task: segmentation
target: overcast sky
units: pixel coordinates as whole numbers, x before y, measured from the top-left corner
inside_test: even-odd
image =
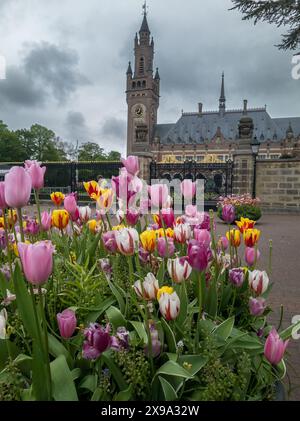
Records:
[[[0,117],[13,129],[29,127],[35,122],[49,127],[65,140],[76,142],[76,139],[96,141],[107,150],[114,149],[125,153],[127,112],[125,97],[125,75],[129,59],[133,61],[133,41],[135,33],[141,26],[143,0],[0,0],[0,54],[7,59],[7,79],[0,81]],[[282,30],[265,23],[254,26],[252,22],[243,22],[240,12],[228,11],[232,4],[230,0],[149,0],[148,22],[155,42],[155,65],[159,67],[161,79],[161,102],[159,112],[159,123],[175,122],[179,118],[181,111],[197,111],[197,102],[203,102],[205,110],[217,109],[220,90],[221,73],[224,69],[227,108],[241,108],[243,98],[248,98],[250,108],[267,105],[270,114],[275,117],[286,116],[300,116],[300,80],[293,80],[291,76],[291,64],[292,52],[281,52],[273,45],[279,42]]]

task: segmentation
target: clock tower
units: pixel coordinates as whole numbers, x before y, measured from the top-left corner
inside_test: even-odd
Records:
[[[127,140],[127,155],[132,154],[142,156],[150,156],[151,152],[151,145],[153,140],[155,127],[157,123],[157,115],[159,104],[160,76],[157,68],[154,77],[153,73],[154,47],[153,38],[150,38],[150,32],[147,20],[146,2],[143,7],[143,19],[139,34],[136,34],[134,42],[134,50],[135,56],[134,73],[130,61],[127,72],[127,85],[126,96],[128,107]]]

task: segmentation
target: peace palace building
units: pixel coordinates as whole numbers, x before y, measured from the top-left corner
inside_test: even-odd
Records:
[[[253,121],[252,136],[255,142],[260,144],[258,159],[273,159],[293,157],[300,144],[300,117],[282,118],[272,118],[265,107],[259,108],[248,108],[246,99],[241,109],[226,109],[224,74],[222,76],[219,103],[217,111],[205,111],[201,102],[193,112],[183,112],[176,122],[168,124],[158,124],[158,113],[161,81],[158,69],[154,72],[153,66],[154,56],[154,42],[150,32],[145,10],[141,27],[134,41],[134,50],[135,58],[133,70],[130,61],[127,72],[127,87],[126,91],[128,112],[127,155],[133,154],[148,157],[160,162],[182,162],[186,160],[194,160],[198,162],[224,162],[232,157],[239,144],[239,122],[245,115]]]

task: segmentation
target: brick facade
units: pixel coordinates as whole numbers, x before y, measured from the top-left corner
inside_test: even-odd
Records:
[[[258,197],[262,200],[262,207],[269,211],[292,211],[300,212],[300,159],[290,160],[258,161],[257,164],[256,192]]]

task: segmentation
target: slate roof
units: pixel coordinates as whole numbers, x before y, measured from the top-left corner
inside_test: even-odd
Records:
[[[243,114],[243,109],[239,110],[226,110],[225,115],[222,117],[218,111],[208,112],[203,112],[201,116],[197,113],[184,113],[175,124],[157,124],[154,136],[160,138],[160,143],[167,144],[203,144],[205,139],[212,140],[215,136],[219,127],[223,136],[227,140],[236,141],[238,138],[238,129],[239,121]],[[264,107],[257,109],[248,109],[247,115],[253,119],[254,127],[254,134],[261,143],[268,140],[275,141],[279,141],[286,138],[286,133],[290,123],[295,137],[300,136],[300,117],[284,118],[272,118]]]

